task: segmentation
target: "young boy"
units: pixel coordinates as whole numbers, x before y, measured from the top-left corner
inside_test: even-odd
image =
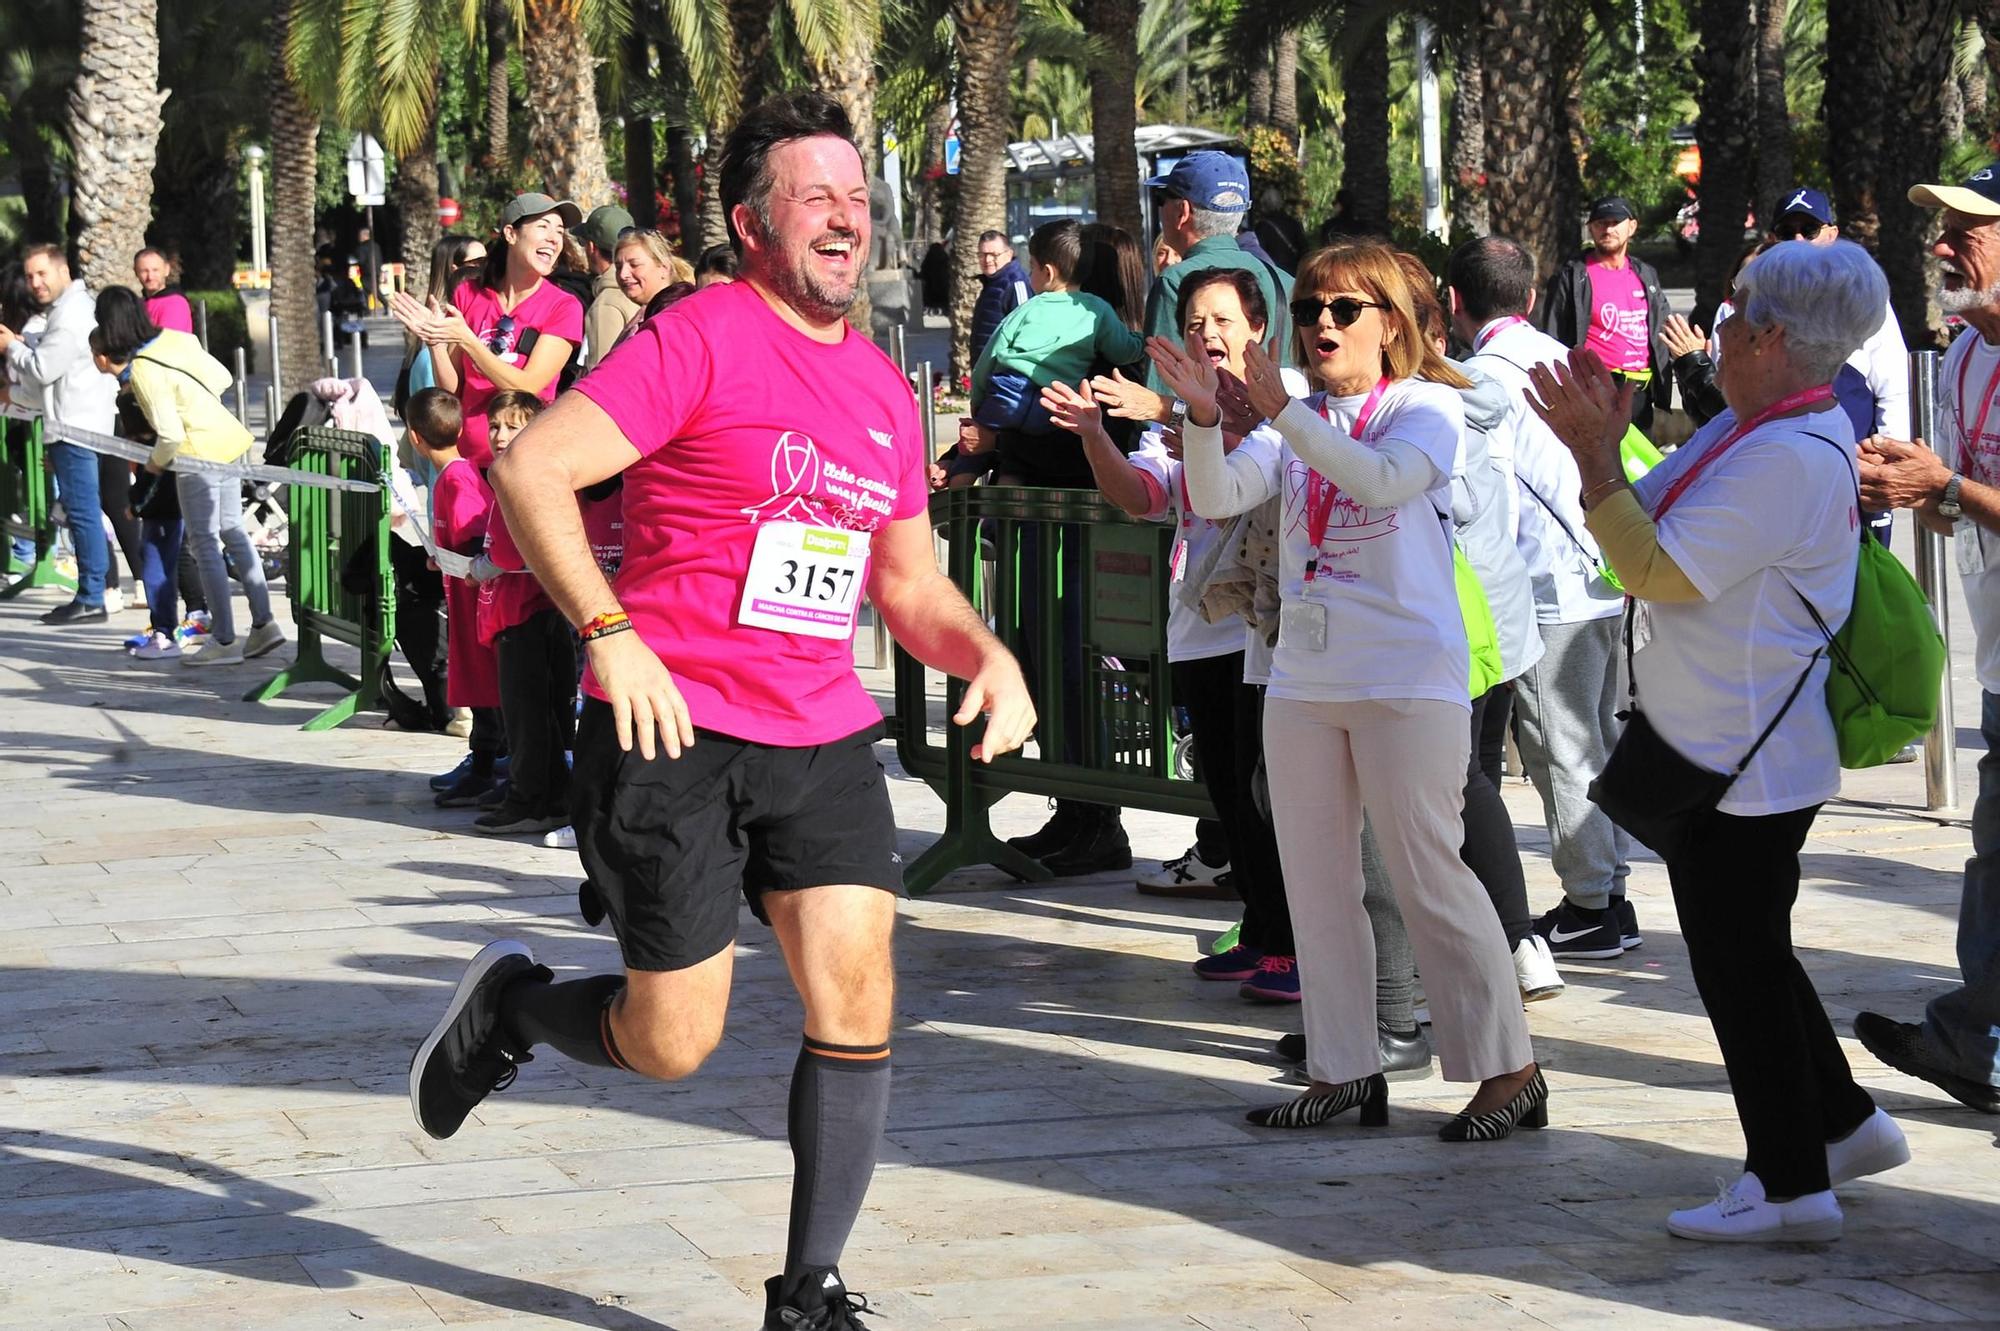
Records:
[[[489,835],[549,832],[568,824],[569,768],[565,754],[573,743],[577,676],[576,647],[570,626],[526,567],[496,504],[488,521],[485,550],[474,575],[487,575],[480,588],[479,633],[497,654],[502,718],[506,731],[510,768],[505,798],[475,821],[473,830]],[[533,394],[508,389],[489,403],[490,441],[496,458],[545,404]]]
[[[480,643],[477,632],[478,585],[462,578],[445,578],[447,652],[446,659],[446,700],[449,707],[472,709],[473,723],[467,762],[447,777],[435,800],[441,808],[475,805],[496,783],[495,765],[503,744],[499,712],[498,670],[492,650]],[[440,550],[470,556],[482,549],[494,498],[480,470],[458,452],[463,417],[457,397],[443,390],[429,387],[411,395],[403,414],[412,448],[437,471],[430,493],[433,540]]]
[[[1066,218],[1037,228],[1029,241],[1030,283],[1037,294],[1006,316],[985,347],[972,372],[972,417],[962,424],[958,448],[961,457],[987,454],[1004,434],[1046,438],[1060,433],[1039,403],[1040,390],[1055,382],[1072,383],[1088,377],[1096,365],[1128,365],[1143,358],[1143,338],[1125,326],[1108,302],[1079,288],[1083,245],[1079,223]],[[955,484],[971,461],[944,466]]]

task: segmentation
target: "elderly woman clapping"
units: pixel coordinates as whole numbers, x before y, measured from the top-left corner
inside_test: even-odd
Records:
[[[1697,986],[1714,1028],[1748,1145],[1743,1175],[1708,1205],[1671,1214],[1667,1228],[1682,1238],[1735,1242],[1825,1240],[1839,1236],[1843,1219],[1831,1187],[1909,1159],[1902,1133],[1855,1082],[1813,985],[1792,950],[1789,919],[1800,881],[1799,852],[1821,804],[1841,786],[1835,731],[1823,701],[1828,633],[1839,630],[1851,609],[1860,532],[1853,432],[1829,385],[1844,360],[1880,325],[1887,296],[1885,278],[1863,249],[1843,241],[1829,247],[1779,245],[1744,268],[1734,298],[1739,315],[1722,324],[1721,390],[1728,407],[1636,485],[1625,483],[1618,460],[1631,386],[1617,386],[1596,356],[1578,351],[1567,369],[1534,371],[1535,407],[1579,461],[1588,525],[1630,596],[1626,633],[1634,694],[1626,731],[1592,794],[1611,816],[1664,858]]]

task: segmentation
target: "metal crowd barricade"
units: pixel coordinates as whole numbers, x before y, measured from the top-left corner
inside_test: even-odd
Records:
[[[350,692],[307,722],[301,729],[316,731],[335,727],[357,712],[376,708],[380,678],[394,647],[395,586],[389,560],[389,492],[386,486],[365,490],[336,490],[292,483],[288,488],[289,546],[287,557],[287,584],[298,635],[297,660],[244,697],[248,701],[266,701],[305,683],[336,683]],[[372,435],[317,427],[300,430],[294,437],[290,465],[298,471],[374,483],[383,475],[383,443]],[[361,654],[360,676],[349,675],[327,660],[323,644],[329,640],[354,646]],[[361,572],[358,593],[343,586],[343,573],[353,562]]]
[[[1035,757],[1017,753],[979,764],[970,756],[984,726],[956,727],[947,720],[963,700],[964,683],[947,680],[943,737],[931,734],[924,667],[899,647],[896,652],[894,737],[903,769],[928,783],[947,805],[944,836],[904,871],[906,888],[921,895],[954,869],[987,862],[1030,882],[1050,878],[1047,868],[1000,840],[990,828],[989,808],[1006,795],[1020,793],[1201,817],[1214,813],[1200,784],[1175,778],[1175,742],[1165,646],[1172,530],[1132,519],[1091,491],[1000,487],[940,491],[931,499],[930,518],[946,542],[948,575],[1028,668],[1039,711]],[[1065,689],[1065,652],[1076,682]]]
[[[19,582],[0,588],[0,602],[32,590],[50,585],[73,589],[76,582],[57,570],[53,554],[56,543],[56,530],[53,521],[53,479],[46,465],[41,417],[26,419],[15,417],[0,419],[0,523],[10,550],[15,538],[33,541],[35,548],[34,562]]]

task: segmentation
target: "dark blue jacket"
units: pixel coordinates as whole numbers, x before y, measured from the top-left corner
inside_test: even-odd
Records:
[[[975,304],[970,326],[970,359],[975,364],[988,342],[1006,316],[1033,294],[1028,284],[1028,276],[1017,260],[1011,260],[991,276],[982,278],[984,284]]]

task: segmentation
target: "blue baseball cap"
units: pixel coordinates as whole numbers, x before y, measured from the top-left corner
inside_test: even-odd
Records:
[[[1791,214],[1804,214],[1824,225],[1835,225],[1835,219],[1832,206],[1826,194],[1816,189],[1801,187],[1792,191],[1781,200],[1777,211],[1779,216]]]
[[[1989,220],[2000,217],[2000,162],[1995,162],[1973,173],[1962,186],[1940,185],[1917,185],[1908,190],[1908,200],[1922,207],[1948,209]]]
[[[1200,210],[1224,213],[1246,213],[1250,206],[1249,171],[1242,160],[1220,151],[1198,150],[1181,159],[1168,174],[1147,179],[1147,186],[1187,200]]]

